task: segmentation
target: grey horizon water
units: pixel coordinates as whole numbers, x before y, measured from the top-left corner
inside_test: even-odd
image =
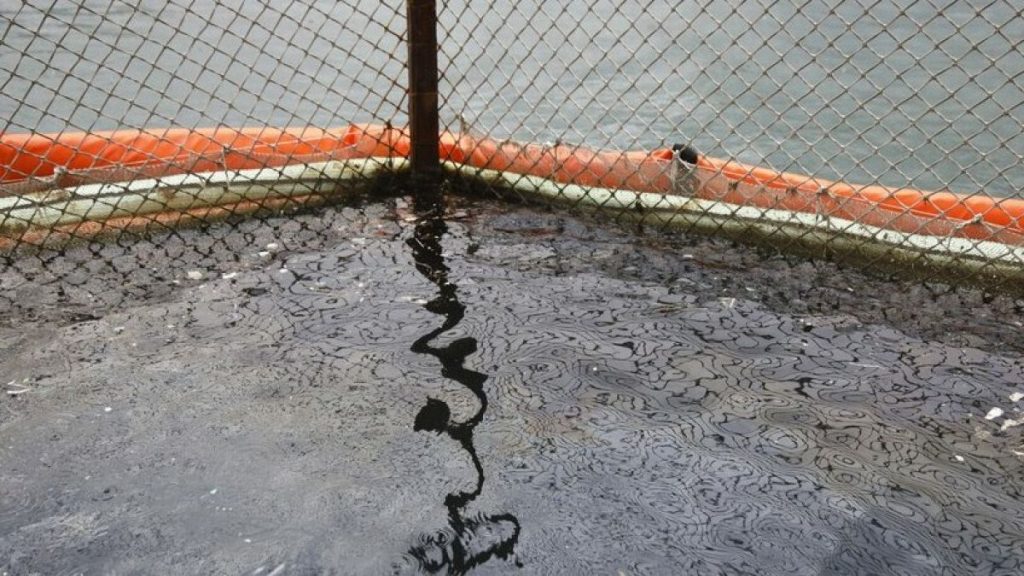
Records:
[[[612,0],[496,3],[474,0],[442,3],[442,119],[457,130],[461,113],[475,131],[499,137],[578,143],[595,147],[647,148],[689,141],[708,154],[829,178],[1002,196],[1019,195],[1024,188],[1024,56],[1017,45],[1024,36],[1024,17],[1011,0],[989,2],[808,0],[804,2],[616,2]],[[32,1],[0,5],[0,126],[4,132],[114,129],[145,126],[286,125],[326,127],[358,122],[404,122],[404,3],[374,0],[289,2],[272,6],[249,2]]]
[[[432,251],[451,272],[443,278],[405,243],[417,234],[407,215],[383,203],[169,234],[154,242],[94,245],[0,272],[0,374],[17,382],[0,399],[0,573],[367,574],[416,571],[424,558],[441,567],[446,545],[460,540],[470,557],[482,559],[474,574],[506,573],[519,561],[522,573],[727,574],[1018,575],[1024,566],[1023,426],[999,430],[1008,419],[1021,417],[1022,349],[1002,345],[997,334],[1024,318],[980,301],[913,301],[925,293],[897,291],[918,316],[904,331],[833,310],[793,312],[767,297],[779,290],[795,296],[826,273],[842,295],[852,285],[864,301],[892,288],[849,271],[760,261],[724,243],[644,244],[631,234],[491,202],[471,204]],[[459,382],[459,371],[482,375],[488,410],[472,431],[473,454],[453,436],[414,429],[430,399],[445,402],[456,424],[481,413],[480,396]],[[442,307],[423,306],[440,292],[424,275],[455,285],[466,316],[440,335]],[[940,335],[966,321],[989,338],[982,347],[911,335],[914,328]],[[483,491],[458,507],[457,523],[445,500],[478,487]],[[434,334],[432,355],[409,349]],[[992,406],[1005,410],[1005,418],[984,419]],[[254,253],[272,241],[272,254]]]

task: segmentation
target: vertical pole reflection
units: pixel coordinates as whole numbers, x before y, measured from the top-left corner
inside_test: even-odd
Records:
[[[470,457],[477,475],[475,486],[472,490],[449,493],[445,498],[449,530],[421,537],[421,542],[408,551],[422,569],[430,573],[463,574],[494,557],[507,558],[513,553],[520,533],[519,520],[511,514],[480,515],[470,518],[465,517],[465,507],[480,495],[486,477],[473,442],[474,429],[482,420],[489,404],[483,385],[489,376],[464,367],[465,358],[477,351],[477,340],[469,337],[457,339],[443,346],[436,346],[431,343],[443,333],[452,329],[465,317],[465,307],[457,298],[457,286],[449,280],[449,271],[442,253],[441,240],[448,229],[443,217],[443,208],[439,197],[417,197],[416,208],[419,218],[412,237],[407,242],[411,248],[417,270],[439,288],[437,296],[424,305],[427,310],[444,318],[442,325],[417,339],[410,349],[415,353],[432,355],[440,361],[442,368],[441,375],[468,388],[479,401],[479,408],[470,418],[462,422],[453,421],[450,408],[442,399],[429,398],[415,417],[414,430],[434,432],[454,439]]]

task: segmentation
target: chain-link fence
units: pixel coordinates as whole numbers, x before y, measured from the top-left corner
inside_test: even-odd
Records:
[[[338,194],[334,181],[360,174],[363,167],[329,162],[352,157],[352,122],[405,123],[404,7],[400,3],[299,1],[275,3],[238,2],[79,0],[33,0],[0,6],[0,240],[4,251],[106,237],[123,238],[127,231],[166,231],[187,223],[202,224],[238,214],[253,214],[321,203]]]
[[[441,157],[467,181],[521,198],[586,208],[653,227],[720,233],[777,248],[854,256],[870,267],[898,265],[927,271],[970,270],[973,277],[1002,283],[1024,271],[1024,59],[1024,14],[1014,2],[846,1],[736,2],[532,1],[498,4],[478,0],[442,2],[439,13]],[[323,204],[400,167],[407,152],[405,2],[242,2],[34,1],[0,6],[0,161],[0,228],[9,263],[23,263],[25,247],[108,236],[137,240],[154,231]]]
[[[730,234],[770,245],[855,256],[870,267],[940,263],[969,266],[974,274],[1019,269],[1022,263],[1024,164],[1024,56],[1020,49],[1024,20],[1019,4],[1001,1],[977,3],[906,0],[898,2],[815,0],[788,2],[597,2],[448,3],[442,14],[442,111],[454,130],[469,130],[483,141],[492,165],[554,179],[655,194],[609,194],[602,190],[541,187],[513,178],[514,189],[557,202],[617,209],[619,216],[649,223]],[[542,148],[526,151],[487,141],[485,135],[536,143]],[[648,150],[664,149],[659,159],[596,151]],[[693,156],[680,167],[665,159],[673,146]]]

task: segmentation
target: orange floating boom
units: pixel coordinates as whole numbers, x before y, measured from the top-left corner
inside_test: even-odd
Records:
[[[407,157],[411,146],[406,130],[378,125],[353,125],[339,129],[286,128],[118,130],[113,132],[12,135],[0,135],[0,187],[67,174],[132,168],[147,176],[280,166],[317,160],[380,157]],[[849,184],[772,170],[698,155],[696,163],[687,165],[687,195],[745,206],[819,214],[906,233],[988,240],[1016,245],[1024,245],[1024,200]],[[567,145],[522,144],[447,132],[440,135],[440,159],[478,168],[546,178],[563,183],[666,194],[681,191],[672,174],[678,160],[671,149],[644,152],[601,151]]]

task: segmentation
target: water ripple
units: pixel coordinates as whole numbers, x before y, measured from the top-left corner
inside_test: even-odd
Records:
[[[5,281],[19,297],[0,333],[2,373],[30,380],[31,392],[1,399],[0,569],[14,573],[227,572],[351,573],[501,571],[520,563],[523,573],[726,574],[1018,574],[1024,571],[1024,483],[1021,460],[1024,426],[1002,428],[1024,405],[1008,400],[1024,380],[1020,356],[956,346],[839,314],[798,315],[745,299],[745,289],[722,293],[710,279],[743,271],[677,264],[677,252],[638,245],[637,238],[565,222],[565,235],[540,238],[515,232],[518,217],[495,215],[446,223],[398,220],[387,205],[324,212],[300,232],[321,242],[316,248],[293,243],[283,225],[271,239],[285,247],[271,256],[239,255],[236,242],[198,257],[185,249],[188,232],[165,242],[174,262],[159,270],[145,252],[131,279],[81,271],[91,254],[72,254],[62,281],[40,286],[35,308],[24,283]],[[210,272],[201,283],[184,281],[184,270],[200,267]],[[993,406],[1006,414],[985,420]]]

